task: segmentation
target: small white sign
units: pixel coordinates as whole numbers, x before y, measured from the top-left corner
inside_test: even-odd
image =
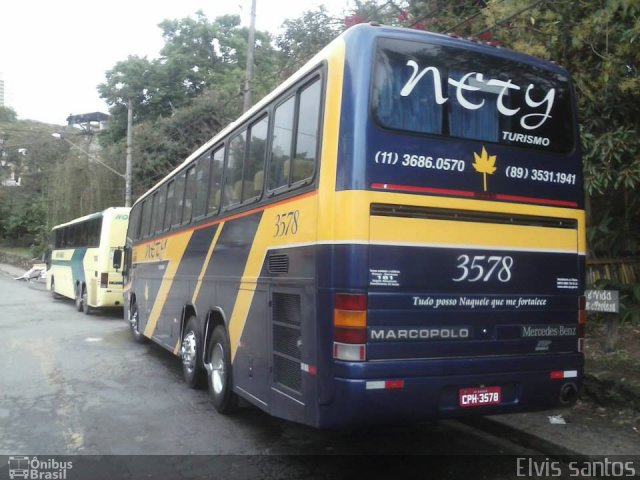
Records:
[[[586,304],[586,310],[590,311],[608,313],[619,313],[619,292],[614,290],[585,290]]]

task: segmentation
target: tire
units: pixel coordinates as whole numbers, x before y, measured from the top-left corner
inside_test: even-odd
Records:
[[[51,283],[51,295],[53,300],[58,300],[62,297],[57,293],[55,291],[55,282],[54,278],[52,278]]]
[[[183,376],[185,382],[189,388],[203,388],[206,380],[206,373],[203,363],[203,351],[202,330],[196,317],[192,315],[188,320],[185,327],[181,343],[180,356],[182,362]]]
[[[82,312],[83,310],[83,300],[81,286],[79,283],[76,287],[75,296],[75,302],[76,308],[78,312]]]
[[[88,304],[88,295],[87,290],[85,285],[83,285],[82,288],[82,310],[85,315],[89,315],[91,314],[93,309]]]
[[[138,329],[139,321],[139,316],[137,304],[134,299],[128,311],[128,321],[133,341],[137,343],[146,343],[147,339]]]
[[[232,413],[238,409],[239,400],[237,395],[232,391],[232,368],[230,356],[230,345],[227,333],[224,327],[220,325],[214,329],[208,348],[207,357],[210,362],[207,369],[208,389],[211,403],[218,412],[223,414]]]

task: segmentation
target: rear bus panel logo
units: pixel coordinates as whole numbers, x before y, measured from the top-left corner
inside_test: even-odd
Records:
[[[369,331],[369,341],[374,342],[405,341],[442,340],[466,340],[471,338],[472,331],[470,327],[462,326],[464,327],[452,327],[408,328],[371,328]]]

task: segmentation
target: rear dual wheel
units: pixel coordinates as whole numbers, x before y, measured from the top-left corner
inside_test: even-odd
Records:
[[[180,355],[182,360],[183,376],[186,383],[190,388],[200,388],[204,387],[206,379],[206,373],[203,362],[203,349],[202,330],[196,316],[192,316],[188,319],[182,338]]]
[[[238,406],[238,396],[233,392],[232,385],[232,369],[230,353],[230,344],[227,332],[223,326],[219,325],[214,330],[208,348],[207,357],[210,363],[207,365],[208,375],[208,389],[211,402],[218,412],[225,414],[237,410]]]
[[[77,311],[82,312],[86,315],[89,315],[93,309],[88,305],[88,297],[87,290],[85,285],[78,284],[76,288],[75,298],[75,302]]]

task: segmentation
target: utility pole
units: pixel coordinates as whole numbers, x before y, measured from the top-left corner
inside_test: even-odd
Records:
[[[133,111],[131,97],[129,97],[128,100],[127,132],[126,162],[125,175],[125,207],[130,207],[131,203],[132,158],[132,147]]]
[[[252,105],[253,71],[254,60],[255,40],[255,30],[256,8],[256,0],[252,0],[252,4],[250,18],[250,26],[248,36],[248,49],[247,53],[246,76],[244,96],[244,109],[245,113]]]

